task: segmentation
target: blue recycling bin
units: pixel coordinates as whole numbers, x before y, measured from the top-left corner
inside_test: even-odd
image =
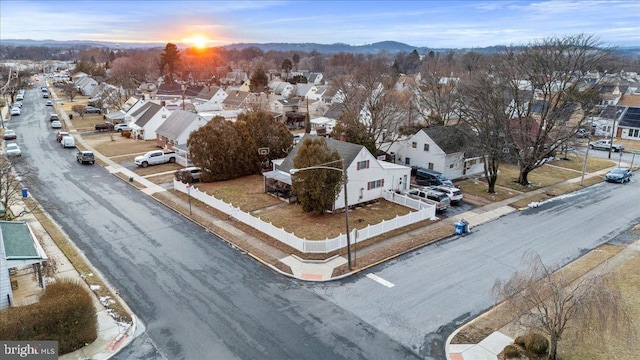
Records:
[[[459,220],[461,221],[455,223],[455,234],[457,235],[461,235],[469,232],[469,226],[467,221],[463,219]]]
[[[28,196],[28,192],[27,188],[22,188],[22,196],[23,198],[27,198]]]

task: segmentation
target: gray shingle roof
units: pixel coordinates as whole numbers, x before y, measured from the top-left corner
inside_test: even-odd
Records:
[[[348,167],[360,152],[364,146],[337,140],[329,138],[325,138],[330,149],[335,149],[345,161]],[[293,160],[304,141],[300,141],[292,150],[284,160],[281,165],[276,167],[279,170],[286,172],[293,168]],[[311,135],[305,135],[305,139],[307,137],[318,138]]]
[[[174,110],[168,118],[160,125],[156,131],[158,135],[164,136],[170,139],[176,139],[188,128],[190,124],[197,120],[198,115],[192,112],[181,110]]]
[[[141,107],[141,109],[145,109],[143,114],[135,121],[135,124],[141,127],[144,127],[148,121],[163,107],[158,104],[150,102]]]
[[[481,154],[473,143],[473,139],[477,138],[473,132],[469,127],[462,124],[449,126],[433,126],[420,130],[427,134],[446,154],[451,154],[459,152],[463,152],[467,157],[471,155],[478,156]]]

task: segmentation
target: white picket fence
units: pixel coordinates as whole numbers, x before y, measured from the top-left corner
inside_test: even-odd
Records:
[[[329,253],[347,246],[346,233],[331,239],[317,240],[311,240],[300,238],[295,235],[262,220],[234,206],[192,187],[188,188],[186,184],[174,179],[174,189],[190,196],[194,199],[198,200],[280,241],[285,244],[305,253]],[[414,208],[417,211],[372,225],[360,230],[352,229],[350,240],[353,244],[423,220],[435,218],[435,206],[392,192],[384,193],[386,200]]]

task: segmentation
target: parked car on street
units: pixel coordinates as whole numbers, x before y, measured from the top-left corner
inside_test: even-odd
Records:
[[[47,100],[45,103],[46,106],[53,106],[53,102],[51,100]]]
[[[49,96],[48,92],[44,92],[43,94],[43,98],[49,98]]]
[[[4,136],[4,140],[12,140],[17,138],[17,136],[14,130],[9,129],[5,129]]]
[[[55,113],[51,113],[49,117],[49,121],[58,121],[60,120],[57,114]]]
[[[62,128],[62,125],[60,121],[56,120],[51,122],[51,128],[55,129],[59,129]]]
[[[621,144],[612,144],[612,140],[603,139],[592,142],[589,143],[589,147],[592,149],[602,150],[606,150],[608,151],[611,147],[611,150],[615,152],[619,152],[624,150],[624,146]]]
[[[11,110],[11,116],[16,116],[21,114],[21,109],[18,107],[12,107]]]
[[[78,163],[85,164],[85,163],[94,164],[95,160],[94,155],[92,151],[78,151],[76,154],[76,159]]]
[[[65,148],[75,148],[75,139],[71,136],[68,135],[63,137],[62,138],[60,142],[62,147]]]
[[[617,182],[622,183],[627,182],[631,180],[632,173],[630,169],[628,168],[620,167],[610,170],[605,176],[605,180],[608,182]]]
[[[59,143],[61,141],[64,136],[69,136],[69,133],[64,131],[59,131],[56,136],[56,139]]]
[[[6,144],[5,150],[5,154],[8,156],[21,156],[21,150],[19,146],[15,143],[8,143],[10,144]]]

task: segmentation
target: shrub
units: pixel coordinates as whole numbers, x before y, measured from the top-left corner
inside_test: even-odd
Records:
[[[522,336],[522,335],[515,338],[514,343],[518,345],[523,348],[525,348],[525,336]]]
[[[126,138],[130,138],[131,136],[131,132],[129,131],[122,131],[121,135]]]
[[[520,356],[520,352],[516,346],[512,345],[508,345],[504,348],[503,353],[505,359],[519,358]]]
[[[537,355],[546,355],[548,351],[549,343],[546,337],[538,333],[532,332],[525,335],[525,349],[530,352]]]
[[[4,325],[0,327],[0,339],[9,341],[32,340],[47,340],[58,341],[60,354],[72,352],[94,341],[97,337],[97,317],[93,302],[92,294],[79,283],[71,280],[60,280],[48,286],[43,293],[38,303],[32,305],[7,309],[2,311],[1,317]]]

